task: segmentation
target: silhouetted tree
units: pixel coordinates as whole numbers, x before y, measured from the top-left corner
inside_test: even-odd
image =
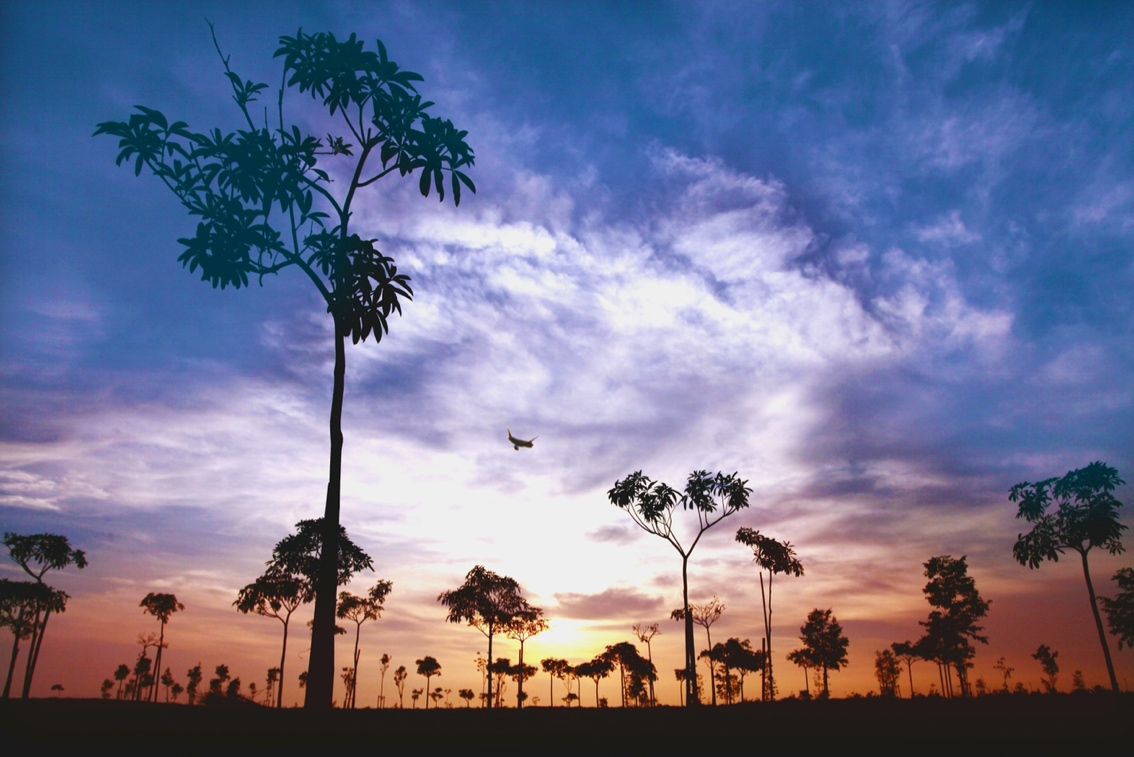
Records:
[[[103,699],[109,699],[111,690],[114,688],[114,680],[107,678],[109,679],[104,679],[100,686],[100,697]]]
[[[762,534],[757,530],[743,527],[737,530],[736,541],[752,548],[754,561],[758,566],[761,591],[762,611],[764,626],[764,654],[765,665],[763,683],[762,700],[773,701],[775,690],[771,634],[772,630],[772,581],[775,574],[779,573],[798,577],[804,574],[803,567],[790,542],[777,540]],[[764,570],[768,573],[766,599],[764,587]]]
[[[466,710],[471,706],[471,702],[476,696],[474,690],[467,688],[460,688],[457,695],[462,699],[466,701]]]
[[[141,701],[144,694],[148,695],[150,690],[156,682],[155,675],[150,674],[151,669],[156,675],[157,669],[148,658],[148,651],[151,647],[155,648],[160,652],[163,643],[157,634],[151,632],[138,635],[137,643],[143,648],[139,660],[139,665],[141,660],[145,660],[144,667],[145,673],[136,675],[136,680],[140,681],[145,677],[145,683],[141,685],[135,685],[133,701]]]
[[[1047,693],[1052,694],[1056,692],[1056,683],[1059,670],[1059,666],[1057,662],[1058,652],[1051,649],[1046,645],[1040,645],[1032,655],[1040,664],[1044,673],[1045,677],[1042,682]]]
[[[607,646],[603,655],[613,663],[618,664],[620,675],[621,706],[626,707],[628,698],[637,702],[637,693],[639,686],[643,694],[646,690],[646,684],[657,676],[652,663],[641,656],[635,645],[626,641]]]
[[[423,693],[423,689],[411,689],[411,697],[412,705],[413,709],[416,709],[416,703]],[[428,708],[428,699],[426,705]]]
[[[823,688],[823,698],[829,698],[829,670],[839,671],[847,662],[846,651],[849,643],[831,609],[823,610],[816,608],[810,612],[805,623],[800,628],[800,639],[809,653],[810,661],[822,670]]]
[[[569,707],[572,700],[581,706],[581,692],[580,677],[575,666],[567,664],[562,668],[560,677],[569,696],[564,700]],[[578,692],[571,692],[571,687],[572,681],[575,681]],[[569,698],[574,696],[573,700]]]
[[[498,630],[507,629],[514,620],[532,609],[521,595],[520,587],[514,579],[494,573],[478,564],[466,574],[465,582],[455,590],[444,592],[438,596],[438,601],[448,609],[447,621],[455,623],[464,622],[480,631],[488,640],[488,660],[492,659],[493,637]],[[488,675],[488,693],[486,702],[489,707],[493,705],[492,686],[492,676]]]
[[[224,684],[230,680],[230,672],[228,666],[223,663],[215,667],[215,676],[209,680],[209,694],[214,695],[221,695]]]
[[[487,672],[490,684],[495,676],[496,689],[495,698],[493,705],[498,708],[503,706],[503,696],[506,680],[512,675],[513,667],[509,658],[499,657],[495,660],[487,665]]]
[[[1003,693],[1010,693],[1009,681],[1015,668],[1009,666],[1005,658],[1001,655],[997,660],[993,666],[993,668],[1000,672],[1003,678]]]
[[[131,698],[135,701],[140,701],[143,692],[147,690],[152,680],[151,670],[152,666],[152,662],[146,654],[145,647],[136,661],[133,671],[132,689],[133,695]]]
[[[35,627],[35,618],[50,604],[65,603],[65,598],[52,597],[56,590],[40,582],[0,579],[0,627],[8,628],[13,634],[12,648],[3,693],[4,700],[9,697],[21,641],[31,636]]]
[[[376,705],[377,708],[384,708],[385,704],[384,689],[384,678],[389,668],[391,659],[388,653],[383,653],[380,658],[379,662],[380,680],[380,690]]]
[[[185,692],[185,688],[178,682],[174,682],[171,688],[172,701],[177,702],[181,693]]]
[[[609,500],[615,505],[627,511],[634,522],[645,531],[665,539],[682,557],[683,612],[685,623],[685,664],[690,673],[686,680],[686,706],[694,706],[700,702],[694,688],[696,684],[696,655],[693,630],[693,621],[688,598],[688,560],[704,533],[725,518],[748,506],[749,489],[736,473],[710,475],[705,469],[690,473],[683,493],[679,493],[662,482],[655,482],[638,471],[615,483],[608,493]],[[679,503],[682,510],[695,510],[698,520],[697,532],[686,548],[672,528],[673,512]]]
[[[1110,630],[1118,639],[1120,651],[1124,646],[1134,646],[1134,568],[1126,567],[1120,569],[1112,576],[1120,591],[1114,598],[1100,597]]]
[[[520,670],[524,668],[524,647],[526,640],[548,629],[548,623],[541,608],[535,607],[528,607],[516,615],[506,627],[506,635],[519,643],[518,665]],[[517,708],[520,709],[524,700],[523,683],[525,676],[514,676],[518,686],[517,697]]]
[[[157,648],[154,666],[155,671],[161,671],[162,652],[166,646],[164,640],[164,628],[174,613],[185,609],[185,605],[178,601],[175,595],[170,593],[158,593],[150,592],[142,599],[140,606],[144,612],[153,616],[159,620],[160,625],[159,642]],[[153,686],[148,700],[157,702],[157,687]]]
[[[1082,671],[1080,670],[1075,670],[1072,674],[1072,691],[1076,693],[1082,693],[1086,691],[1086,686]]]
[[[44,574],[50,570],[60,570],[72,565],[79,569],[86,568],[87,562],[84,550],[72,549],[66,536],[46,533],[21,535],[5,531],[4,544],[8,549],[10,557],[38,584],[46,586],[43,580]],[[40,590],[31,625],[22,692],[22,698],[29,698],[34,674],[47,625],[51,614],[64,612],[68,595],[64,592],[53,589],[49,591]],[[6,688],[4,697],[9,696]]]
[[[203,676],[201,663],[198,664],[187,671],[187,680],[186,691],[188,704],[191,705],[195,704],[198,694],[199,686]]]
[[[220,56],[247,128],[223,135],[220,130],[195,134],[183,120],[171,123],[160,111],[140,106],[128,121],[99,123],[95,133],[119,137],[117,163],[132,161],[136,175],[147,167],[199,221],[194,236],[178,240],[185,248],[178,261],[215,287],[241,287],[290,267],[298,268],[316,287],[333,321],[335,354],[330,421],[330,469],[324,517],[325,549],[318,580],[307,707],[330,707],[334,675],[335,555],[339,521],[343,438],[341,421],[345,383],[345,341],[382,340],[392,313],[401,313],[401,299],[413,298],[408,278],[370,241],[352,232],[353,202],[359,190],[396,171],[404,177],[420,169],[419,189],[424,196],[434,190],[444,199],[447,174],[454,203],[459,204],[462,186],[475,192],[473,182],[460,170],[474,164],[474,153],[450,121],[433,117],[413,84],[423,78],[389,60],[380,40],[372,53],[353,35],[343,42],[326,33],[299,33],[280,38],[276,56],[283,58],[283,82],[322,102],[332,122],[346,127],[351,137],[327,136],[326,143],[283,120],[284,85],[279,92],[275,126],[257,126],[250,107],[268,85],[241,79],[229,66],[229,57]],[[349,181],[334,183],[327,169],[350,158]],[[372,156],[381,167],[367,167]]]
[[[57,696],[65,690],[62,684],[56,683],[49,688]]]
[[[1018,504],[1017,517],[1035,525],[1029,533],[1019,535],[1013,549],[1013,555],[1020,564],[1036,569],[1045,561],[1057,562],[1066,549],[1071,549],[1079,554],[1088,591],[1090,607],[1103,653],[1112,690],[1117,694],[1120,690],[1098,606],[1088,564],[1088,554],[1094,547],[1101,547],[1112,555],[1124,551],[1121,539],[1126,526],[1119,521],[1118,510],[1124,504],[1114,497],[1113,491],[1124,484],[1116,469],[1102,462],[1093,462],[1083,468],[1071,470],[1061,478],[1051,478],[1033,483],[1024,481],[1012,487],[1009,500]],[[1054,504],[1054,512],[1049,512],[1049,507]]]
[[[908,641],[891,643],[891,649],[895,655],[907,665],[910,686],[910,698],[914,698],[914,687],[912,675],[912,664],[917,659],[922,659],[923,657],[917,647],[917,643]]]
[[[353,658],[352,687],[349,693],[349,708],[354,709],[356,705],[355,693],[358,677],[360,628],[362,624],[369,620],[378,620],[384,607],[384,602],[392,588],[392,582],[388,580],[379,580],[368,592],[365,596],[358,596],[345,591],[340,593],[336,616],[341,619],[348,619],[356,623],[356,637],[354,643]]]
[[[230,699],[236,699],[240,698],[242,685],[240,677],[236,677],[228,681],[225,692],[225,696]]]
[[[264,573],[252,583],[241,589],[234,604],[240,612],[257,614],[279,620],[283,626],[283,639],[281,651],[281,682],[277,695],[277,706],[281,708],[284,692],[282,672],[285,667],[289,623],[291,615],[298,607],[311,601],[315,597],[323,551],[324,533],[322,519],[306,519],[296,523],[295,532],[281,539],[275,546]],[[371,558],[349,538],[344,528],[339,525],[335,541],[338,554],[337,577],[338,585],[345,585],[360,571],[373,569]],[[336,624],[333,631],[337,636],[343,631]],[[314,645],[314,624],[312,620],[313,640]]]
[[[659,624],[653,623],[651,624],[636,624],[632,627],[636,637],[643,643],[647,644],[647,660],[652,664],[652,638],[660,633]],[[656,706],[656,698],[654,688],[654,680],[651,678],[649,682],[649,696],[650,706]]]
[[[819,666],[811,650],[806,647],[794,650],[788,654],[787,659],[794,664],[802,668],[804,673],[805,681],[805,693],[810,699],[809,671]]]
[[[601,654],[591,660],[580,663],[573,668],[580,678],[590,678],[594,681],[596,689],[596,707],[600,706],[599,693],[599,681],[609,675],[614,670],[614,661],[605,655]]]
[[[712,649],[710,628],[722,615],[725,607],[715,595],[710,601],[703,604],[687,604],[685,609],[676,609],[671,612],[671,619],[678,621],[686,620],[687,614],[692,616],[692,622],[705,628],[707,637],[707,649]],[[711,703],[716,706],[716,688],[712,660],[709,661],[711,697]]]
[[[171,670],[167,667],[161,675],[160,680],[161,685],[165,688],[166,693],[164,701],[169,702],[170,698],[170,692],[171,688],[175,682],[172,675]]]
[[[555,678],[562,677],[565,670],[570,667],[567,660],[559,658],[545,658],[541,660],[541,667],[544,672],[548,673],[549,677],[549,698],[550,706],[554,706],[554,698],[553,694]]]
[[[268,669],[266,677],[266,684],[265,703],[270,706],[276,704],[276,691],[282,679],[282,669],[278,667],[272,667]]]
[[[343,666],[340,673],[340,677],[344,685],[344,695],[343,708],[348,710],[351,706],[351,699],[354,688],[354,681],[355,671],[353,666]]]
[[[899,693],[899,684],[901,668],[901,664],[892,649],[876,650],[874,666],[875,670],[875,676],[879,685],[880,695],[884,697],[897,697]]]
[[[426,677],[426,685],[425,690],[429,691],[430,681],[432,677],[441,675],[441,665],[433,656],[426,656],[415,661],[418,674]],[[428,709],[429,703],[427,697],[426,704],[426,709]]]
[[[393,676],[395,685],[398,692],[399,700],[399,708],[404,710],[404,688],[408,673],[405,666],[399,666],[395,671]]]
[[[118,689],[116,695],[116,699],[121,700],[123,695],[123,687],[125,682],[129,677],[131,672],[129,666],[125,664],[119,664],[114,673],[114,678],[118,683]]]
[[[929,579],[923,590],[930,605],[936,609],[931,612],[928,620],[920,624],[927,629],[925,639],[920,643],[927,649],[934,650],[936,658],[943,664],[953,666],[957,671],[962,697],[969,694],[967,676],[969,661],[976,653],[970,640],[987,644],[987,638],[979,633],[983,628],[976,622],[988,614],[989,602],[982,599],[975,586],[975,581],[968,575],[965,556],[955,559],[948,555],[931,557],[925,564],[925,576]]]
[[[761,650],[754,650],[749,639],[741,640],[735,637],[730,637],[724,642],[720,661],[727,671],[735,670],[738,672],[740,701],[744,701],[744,682],[746,674],[766,670],[765,653]]]
[[[428,710],[428,699],[433,699],[435,709],[444,695],[442,687],[438,686],[429,692],[426,704]]]

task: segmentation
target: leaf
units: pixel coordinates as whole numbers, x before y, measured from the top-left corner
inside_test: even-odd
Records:
[[[420,191],[423,196],[428,196],[430,188],[431,171],[423,170],[419,182],[419,187]]]

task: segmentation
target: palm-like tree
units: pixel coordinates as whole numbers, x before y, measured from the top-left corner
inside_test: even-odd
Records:
[[[764,535],[753,529],[743,527],[737,530],[736,540],[753,549],[753,561],[758,565],[761,591],[762,611],[765,635],[764,644],[764,660],[765,672],[762,698],[769,701],[774,700],[775,694],[772,647],[772,577],[777,573],[799,577],[804,574],[803,567],[790,542],[777,540]],[[764,580],[764,571],[767,571],[767,595],[765,599]]]
[[[691,622],[705,628],[707,636],[707,649],[712,650],[712,646],[710,628],[723,614],[725,607],[715,595],[710,601],[703,604],[688,604],[688,612],[681,608],[671,611],[671,619],[681,621],[691,618]],[[717,705],[716,696],[715,675],[711,658],[708,662],[710,674],[711,704]]]
[[[426,684],[425,691],[430,692],[430,682],[432,677],[441,675],[441,666],[437,659],[431,656],[426,656],[415,661],[418,674],[426,677]],[[429,699],[427,696],[426,703],[426,709],[429,709]]]
[[[1090,603],[1112,690],[1117,694],[1120,690],[1089,569],[1088,552],[1099,546],[1111,554],[1123,553],[1122,533],[1127,527],[1119,521],[1118,510],[1124,504],[1113,496],[1114,490],[1125,483],[1116,469],[1102,462],[1094,462],[1083,468],[1070,471],[1061,478],[1051,478],[1033,483],[1025,481],[1012,487],[1009,500],[1018,504],[1017,517],[1035,525],[1029,533],[1019,535],[1012,551],[1017,562],[1037,570],[1044,561],[1056,562],[1067,549],[1079,554]]]
[[[160,630],[154,667],[155,673],[161,671],[162,652],[165,647],[164,636],[164,628],[174,613],[185,609],[185,605],[178,601],[175,595],[170,593],[158,593],[150,592],[142,600],[140,604],[144,611],[158,619],[160,624]],[[151,687],[149,699],[153,702],[157,702],[157,687],[156,682]]]

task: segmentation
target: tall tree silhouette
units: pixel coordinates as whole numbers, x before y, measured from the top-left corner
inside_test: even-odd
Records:
[[[45,585],[43,577],[49,570],[60,570],[71,565],[83,570],[87,564],[85,551],[71,548],[68,537],[47,533],[21,535],[6,531],[4,541],[11,558],[38,584]],[[50,616],[54,613],[64,613],[68,594],[57,590],[44,591],[40,589],[40,598],[32,618],[22,692],[22,698],[28,699],[43,639]]]
[[[512,578],[499,575],[478,564],[467,573],[463,584],[456,589],[441,593],[437,600],[448,609],[447,621],[454,623],[465,623],[478,629],[488,640],[488,659],[492,660],[493,640],[497,631],[508,628],[513,621],[532,609],[523,597],[518,583]],[[492,676],[489,674],[486,704],[490,709],[493,703],[492,690]]]
[[[376,706],[378,708],[385,708],[384,685],[384,678],[389,668],[391,659],[388,653],[383,653],[379,660],[380,682],[380,688]]]
[[[683,492],[678,492],[664,483],[651,480],[638,471],[617,482],[607,493],[611,503],[627,511],[632,519],[641,529],[664,539],[678,552],[682,560],[682,594],[685,625],[685,666],[689,673],[686,679],[686,706],[695,706],[700,703],[696,690],[696,657],[693,629],[693,617],[689,611],[688,560],[705,532],[725,518],[748,506],[749,489],[736,473],[711,475],[706,470],[696,470],[689,475]],[[694,510],[697,516],[697,531],[686,547],[673,528],[673,512],[678,505],[684,510]]]
[[[671,612],[671,618],[678,621],[687,620],[688,616],[692,618],[692,623],[705,627],[707,638],[707,650],[711,650],[712,646],[710,628],[723,614],[725,607],[715,595],[711,600],[703,604],[687,604],[685,608],[676,609]],[[711,699],[712,705],[716,706],[716,685],[712,659],[709,660]]]
[[[805,694],[810,699],[810,682],[809,673],[811,669],[818,668],[819,666],[814,654],[810,648],[805,647],[791,651],[786,657],[789,661],[803,669],[805,681]]]
[[[874,666],[876,679],[879,683],[880,696],[893,698],[898,696],[901,667],[900,662],[891,648],[882,650],[876,650]]]
[[[1125,646],[1134,646],[1134,568],[1126,567],[1120,569],[1113,575],[1113,579],[1118,586],[1119,592],[1114,598],[1100,597],[1110,630],[1118,639],[1120,650]]]
[[[1040,664],[1045,677],[1042,681],[1046,692],[1051,695],[1057,692],[1056,688],[1057,676],[1060,669],[1057,660],[1058,652],[1051,649],[1046,645],[1040,645],[1032,655]]]
[[[790,542],[776,540],[748,527],[741,527],[736,533],[736,541],[753,549],[753,559],[759,569],[758,573],[760,582],[764,631],[764,671],[762,699],[772,702],[776,688],[774,680],[772,646],[772,580],[776,573],[801,577],[805,571]],[[767,571],[767,595],[765,598],[764,571]]]
[[[277,694],[277,707],[281,707],[284,693],[283,681],[290,617],[298,607],[314,600],[321,563],[325,530],[320,519],[307,519],[296,522],[295,531],[277,542],[263,574],[240,590],[234,604],[238,611],[278,619],[283,626],[283,639],[281,653],[281,679]],[[372,568],[372,559],[348,537],[345,529],[340,524],[335,546],[338,552],[337,569],[337,585],[346,585],[357,572]]]
[[[615,664],[613,660],[608,656],[604,654],[600,654],[589,661],[585,661],[575,666],[574,670],[580,678],[590,678],[594,681],[596,692],[596,707],[600,707],[599,690],[599,682],[613,671]]]
[[[405,684],[408,674],[407,670],[404,665],[400,665],[394,672],[393,678],[399,697],[399,709],[404,709],[404,690]]]
[[[987,643],[987,638],[979,633],[983,628],[976,623],[988,613],[990,603],[982,599],[976,588],[974,579],[968,576],[965,556],[955,559],[948,555],[931,557],[924,565],[927,583],[922,590],[933,609],[927,621],[921,623],[926,629],[926,637],[920,644],[924,647],[935,651],[937,659],[956,668],[962,696],[969,696],[967,669],[975,651],[971,642]]]
[[[160,631],[154,665],[155,672],[161,670],[162,653],[166,645],[164,641],[164,629],[173,614],[186,608],[184,604],[178,601],[174,594],[149,592],[142,600],[139,606],[147,613],[158,619],[160,624]],[[156,682],[151,688],[149,700],[153,702],[157,702],[157,687]]]
[[[1051,478],[1036,482],[1021,482],[1012,487],[1009,500],[1018,504],[1017,516],[1034,525],[1030,532],[1019,535],[1012,551],[1017,562],[1037,570],[1044,561],[1057,562],[1064,551],[1069,549],[1079,554],[1089,599],[1112,690],[1117,694],[1120,690],[1089,570],[1088,554],[1093,548],[1100,547],[1111,554],[1123,553],[1122,533],[1127,527],[1119,521],[1118,509],[1124,505],[1113,494],[1114,490],[1125,483],[1114,468],[1102,462],[1095,461],[1083,468],[1072,470],[1060,478]]]
[[[1009,682],[1012,674],[1016,669],[1009,665],[1005,657],[1000,656],[992,667],[1002,674],[1003,681],[1002,690],[1006,695],[1010,691]]]
[[[118,682],[118,687],[116,695],[116,700],[122,700],[123,688],[125,682],[129,677],[131,672],[129,666],[125,664],[119,664],[114,673],[114,680]]]
[[[313,283],[333,321],[335,356],[329,426],[330,468],[323,521],[325,552],[320,561],[306,706],[329,709],[333,697],[336,548],[339,521],[343,438],[341,425],[345,379],[345,341],[380,340],[388,330],[388,320],[412,294],[408,276],[398,273],[394,261],[352,230],[351,222],[358,191],[395,172],[403,177],[419,171],[418,187],[423,196],[435,192],[442,201],[448,189],[457,205],[463,188],[476,192],[464,170],[475,162],[473,152],[451,121],[431,116],[415,84],[423,77],[392,62],[380,40],[370,52],[354,34],[342,42],[330,33],[298,33],[280,37],[275,56],[283,59],[282,81],[271,126],[265,109],[262,127],[254,118],[254,104],[268,85],[240,78],[213,38],[246,129],[194,133],[184,121],[171,122],[161,111],[141,106],[127,120],[98,123],[95,133],[119,137],[117,163],[132,162],[136,176],[146,167],[173,193],[190,215],[199,219],[193,236],[181,239],[180,263],[216,288],[246,286],[288,268],[296,268]],[[286,124],[283,107],[285,86],[310,95],[326,109],[325,142],[300,128],[309,118]],[[331,172],[351,177],[332,182]]]
[[[548,623],[541,608],[535,607],[529,607],[518,614],[507,626],[506,635],[519,643],[518,667],[522,670],[524,669],[524,649],[525,643],[528,639],[548,629]],[[514,676],[517,681],[517,709],[522,708],[524,699],[523,685],[526,675]]]
[[[895,655],[907,665],[908,674],[910,686],[910,698],[914,698],[914,687],[912,675],[912,665],[915,660],[925,658],[916,642],[905,641],[891,643],[891,649]]]
[[[290,576],[277,571],[270,570],[240,590],[234,604],[241,613],[255,613],[264,617],[274,618],[280,621],[283,627],[283,637],[279,667],[280,672],[278,685],[275,690],[275,707],[282,708],[287,645],[290,618],[294,611],[303,604],[312,600],[309,584],[301,577]]]
[[[555,658],[545,658],[540,661],[542,670],[549,674],[549,706],[554,707],[554,680],[558,677],[562,677],[566,669],[570,667],[567,659]]]
[[[823,681],[823,698],[829,698],[829,670],[839,671],[847,662],[846,651],[849,643],[840,625],[830,609],[824,610],[816,608],[810,612],[805,622],[800,628],[800,637],[811,663],[821,668]]]
[[[199,663],[187,671],[187,679],[186,690],[188,703],[191,705],[195,704],[198,695],[199,687],[203,677],[202,667],[201,663]]]
[[[3,693],[3,699],[9,698],[21,641],[32,636],[37,611],[42,612],[49,604],[66,601],[62,599],[54,599],[52,595],[57,592],[45,584],[32,581],[14,581],[7,579],[0,579],[0,627],[7,628],[13,633],[12,648]]]
[[[384,607],[384,602],[392,589],[392,582],[388,580],[380,580],[363,596],[355,595],[348,592],[340,592],[336,616],[341,619],[348,619],[356,624],[356,637],[354,643],[353,656],[352,687],[349,693],[349,708],[354,709],[356,705],[356,694],[360,651],[359,646],[361,624],[369,620],[378,620]]]
[[[647,645],[647,659],[652,666],[652,639],[660,633],[658,622],[653,624],[635,624],[632,629],[639,641]],[[656,706],[656,699],[654,687],[654,678],[649,679],[649,699],[651,707]]]

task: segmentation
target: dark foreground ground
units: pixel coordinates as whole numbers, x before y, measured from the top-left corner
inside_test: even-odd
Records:
[[[273,710],[251,705],[208,706],[154,705],[95,700],[57,699],[0,702],[0,750],[12,755],[29,753],[8,747],[39,747],[35,753],[57,754],[75,746],[90,754],[123,753],[180,754],[199,749],[206,754],[271,751],[277,754],[337,752],[371,754],[403,753],[426,754],[573,753],[579,755],[684,753],[698,757],[705,754],[920,754],[950,752],[966,754],[1089,754],[1096,753],[1131,754],[1134,747],[1134,696],[1076,696],[985,697],[971,701],[928,699],[894,701],[863,699],[810,702],[792,701],[687,710],[529,708],[524,710],[368,710],[313,713],[295,709]]]

